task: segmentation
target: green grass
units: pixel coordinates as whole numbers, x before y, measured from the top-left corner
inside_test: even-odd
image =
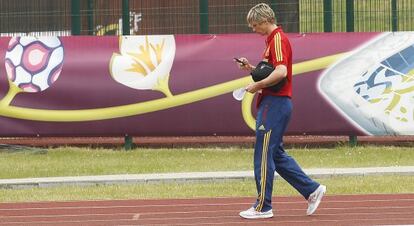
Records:
[[[85,187],[66,187],[44,188],[22,189],[12,190],[4,189],[0,189],[0,202],[18,202],[43,201],[93,200],[136,199],[156,199],[179,198],[222,197],[255,197],[255,188],[253,180],[244,180],[240,181],[234,181],[203,183],[167,183],[154,185],[152,184],[128,185],[116,185],[104,186],[104,185]],[[317,180],[328,186],[328,195],[351,194],[373,194],[414,193],[414,176],[395,176],[380,176],[338,177]],[[274,185],[274,196],[299,196],[298,192],[281,179],[277,179]]]
[[[87,175],[157,173],[215,171],[252,170],[252,165],[253,149],[227,148],[180,149],[136,149],[131,151],[100,149],[72,148],[61,148],[51,149],[45,154],[34,154],[30,152],[18,152],[14,153],[0,152],[0,178],[16,178]],[[85,200],[126,199],[152,199],[173,198],[255,196],[254,180],[235,180],[225,182],[173,183],[125,185],[116,185],[106,186],[102,185],[81,187],[72,186],[66,187],[19,189],[0,189],[0,202]],[[292,149],[288,152],[305,168],[397,166],[407,166],[414,165],[414,150],[409,147],[388,147],[371,146],[351,148],[347,146],[339,146],[335,148],[323,149]],[[414,193],[414,176],[395,176],[386,176],[335,177],[317,180],[328,186],[329,194],[404,193]],[[286,196],[299,195],[284,180],[278,179],[275,184],[274,195]]]
[[[50,149],[47,154],[15,153],[0,152],[0,179],[42,177],[119,174],[163,173],[176,172],[230,171],[253,170],[253,149],[227,148],[183,149],[136,149],[132,151],[74,148],[69,148]],[[363,167],[388,166],[407,166],[414,165],[414,150],[409,147],[384,147],[372,146],[352,148],[345,146],[329,149],[292,149],[288,152],[296,159],[303,168]]]
[[[344,146],[333,149],[318,149],[314,150],[310,149],[295,150],[289,153],[305,168],[329,168],[362,167],[375,167],[398,166],[409,166],[414,165],[414,149],[410,147],[376,146],[370,146],[351,148]]]

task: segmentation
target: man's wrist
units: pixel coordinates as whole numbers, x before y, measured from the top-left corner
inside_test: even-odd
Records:
[[[267,87],[266,82],[265,84],[264,80],[260,80],[262,81],[258,81],[257,84],[257,85],[259,89],[263,89]]]

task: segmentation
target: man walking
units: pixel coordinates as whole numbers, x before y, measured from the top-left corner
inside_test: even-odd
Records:
[[[256,140],[254,154],[254,172],[258,196],[256,201],[250,209],[240,212],[240,216],[247,219],[268,218],[273,217],[272,204],[272,195],[274,175],[275,171],[299,192],[308,202],[307,215],[312,215],[317,208],[322,198],[326,191],[326,186],[321,185],[310,178],[305,174],[295,160],[285,152],[282,139],[290,118],[292,109],[291,96],[292,98],[292,53],[290,43],[282,28],[276,25],[275,15],[273,10],[267,4],[261,3],[250,9],[247,16],[247,22],[254,32],[267,37],[266,40],[266,47],[263,54],[263,60],[273,65],[274,69],[269,76],[259,81],[250,84],[245,88],[249,93],[254,93],[258,92],[258,97],[257,104],[258,110],[256,122]],[[243,63],[239,63],[240,69],[251,71],[256,68],[245,58],[239,58]],[[283,86],[277,90],[270,88],[284,80]]]

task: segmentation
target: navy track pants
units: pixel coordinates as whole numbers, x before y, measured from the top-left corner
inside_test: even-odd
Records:
[[[289,122],[292,110],[292,106],[291,99],[287,97],[271,96],[265,96],[261,102],[258,110],[256,122],[256,140],[254,154],[254,172],[258,197],[254,206],[256,211],[263,212],[273,209],[271,204],[274,176],[275,171],[300,193],[306,200],[310,194],[316,190],[319,184],[305,174],[293,158],[286,153],[283,147],[283,135]]]

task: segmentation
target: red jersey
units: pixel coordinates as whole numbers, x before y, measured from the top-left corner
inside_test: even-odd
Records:
[[[274,92],[268,88],[264,88],[261,93],[259,93],[257,106],[259,105],[262,98],[267,95],[280,96],[285,96],[291,98],[292,94],[292,52],[290,43],[287,37],[283,31],[281,27],[277,27],[266,39],[266,48],[263,54],[263,59],[271,64],[275,67],[279,65],[285,65],[287,69],[287,80],[285,84],[278,92]]]

